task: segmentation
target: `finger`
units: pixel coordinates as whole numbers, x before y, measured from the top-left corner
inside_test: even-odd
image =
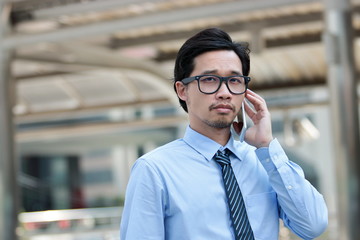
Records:
[[[247,89],[246,94],[247,95],[251,95],[260,99],[263,99],[261,96],[250,89]]]
[[[261,96],[250,90],[248,90],[246,96],[246,97],[252,104],[257,111],[262,110],[267,110],[266,102],[265,101]]]
[[[259,95],[252,91],[253,90],[248,89],[246,93],[246,97],[248,98],[249,96],[250,98],[255,100],[259,102],[265,102],[265,100]]]
[[[262,100],[252,95],[248,95],[247,98],[247,99],[252,105],[256,111],[262,110],[264,103]]]

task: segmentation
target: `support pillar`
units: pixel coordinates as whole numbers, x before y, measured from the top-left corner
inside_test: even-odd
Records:
[[[327,56],[328,70],[327,79],[328,83],[331,112],[334,150],[337,188],[337,208],[338,235],[336,239],[349,240],[354,240],[359,238],[360,234],[360,194],[360,186],[359,182],[360,168],[359,112],[358,108],[357,85],[357,80],[354,59],[354,51],[352,19],[351,5],[349,0],[324,0],[325,8],[325,23],[324,38]]]
[[[16,229],[18,225],[17,217],[18,213],[18,185],[16,180],[18,171],[14,151],[14,130],[12,109],[15,97],[14,92],[13,81],[10,80],[10,69],[11,51],[3,48],[1,44],[8,28],[7,24],[10,10],[6,4],[0,1],[0,239],[5,240],[17,240]]]

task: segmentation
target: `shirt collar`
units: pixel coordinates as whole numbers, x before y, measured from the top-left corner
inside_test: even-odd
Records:
[[[183,140],[191,147],[202,155],[209,161],[212,159],[218,150],[223,150],[227,148],[239,159],[243,159],[241,157],[241,146],[240,149],[232,136],[231,136],[228,142],[225,146],[223,146],[209,138],[201,134],[194,130],[189,126],[188,126],[185,133]]]

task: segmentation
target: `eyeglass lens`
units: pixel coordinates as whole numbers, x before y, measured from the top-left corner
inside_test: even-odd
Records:
[[[217,91],[219,89],[222,82],[220,78],[216,76],[210,76],[204,75],[206,76],[201,76],[199,79],[199,85],[200,91],[204,92],[205,93],[213,93]],[[233,77],[228,77],[226,82],[227,86],[231,93],[238,94],[244,93],[246,89],[245,78],[241,76],[231,76]]]

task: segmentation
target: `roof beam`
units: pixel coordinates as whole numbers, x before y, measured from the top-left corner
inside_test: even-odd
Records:
[[[45,54],[41,56],[30,56],[31,60],[51,62],[66,64],[73,64],[74,61],[78,65],[96,66],[101,68],[119,69],[123,68],[146,72],[157,77],[157,81],[153,81],[152,84],[168,98],[168,100],[178,106],[178,99],[174,92],[172,84],[169,78],[172,77],[155,63],[155,62],[143,60],[141,61],[127,57],[124,57],[118,54],[114,54],[106,49],[98,48],[94,46],[90,46],[90,47],[73,43],[54,45],[54,47],[58,47],[57,52],[66,54],[67,53],[72,53],[72,58],[70,62],[66,62],[66,61],[61,54]],[[20,58],[26,59],[26,56],[17,55]]]
[[[288,46],[304,44],[314,43],[318,42],[319,44],[322,40],[322,38],[323,32],[319,31],[320,32],[313,32],[303,33],[299,35],[280,36],[276,38],[266,39],[264,40],[264,44],[263,49],[276,48],[286,47]],[[159,52],[157,58],[156,56],[156,61],[165,61],[173,59],[175,59],[177,53],[174,49],[174,51]],[[354,37],[360,37],[360,29],[354,29]],[[250,44],[251,46],[251,41]]]
[[[289,6],[299,4],[319,2],[319,0],[274,0],[270,1],[264,0],[259,0],[257,1],[242,1],[240,5],[238,1],[234,1],[191,8],[178,9],[150,14],[142,15],[135,18],[121,19],[73,27],[64,28],[49,32],[33,34],[20,34],[7,36],[4,40],[3,44],[3,48],[15,48],[19,46],[29,45],[42,42],[55,42],[103,34],[107,34],[144,27],[147,27],[166,24],[182,21],[186,21],[210,17],[220,16],[224,16],[232,14],[238,14],[250,11],[261,10],[283,6]]]
[[[102,11],[110,10],[127,6],[135,4],[143,4],[149,1],[143,0],[108,0],[106,1],[89,1],[84,4],[83,2],[79,2],[71,4],[67,4],[62,6],[51,7],[53,8],[40,9],[32,11],[32,14],[35,19],[46,19],[59,17],[63,15],[80,14],[95,11],[97,12]],[[151,3],[157,2],[161,2],[164,0],[152,0]]]
[[[227,32],[252,31],[254,26],[262,26],[263,29],[267,28],[278,27],[287,25],[303,23],[316,22],[322,21],[322,12],[311,12],[305,14],[289,15],[268,19],[268,18],[256,20],[240,21],[236,21],[231,23],[227,23],[221,24],[221,29]],[[125,47],[146,44],[151,44],[187,38],[202,29],[202,27],[195,27],[191,30],[187,30],[172,32],[167,32],[146,36],[137,37],[121,39],[114,36],[111,43],[111,47],[115,48],[120,47]]]
[[[35,130],[23,131],[19,131],[16,135],[16,141],[19,143],[29,141],[34,141],[38,140],[45,141],[52,139],[71,137],[88,136],[90,132],[92,136],[93,134],[108,133],[112,133],[116,131],[125,131],[127,132],[142,129],[146,129],[159,127],[163,127],[176,126],[180,123],[186,122],[188,116],[184,115],[175,116],[158,118],[154,119],[147,119],[133,120],[126,122],[93,123],[83,124],[85,123],[75,126],[71,126],[59,127],[48,129]]]
[[[38,120],[44,121],[44,119],[56,119],[73,117],[77,115],[88,113],[94,113],[116,108],[120,109],[121,108],[134,108],[138,106],[150,105],[161,104],[169,104],[169,100],[165,98],[158,98],[160,99],[134,101],[130,103],[129,102],[123,103],[104,104],[96,106],[78,106],[77,108],[69,109],[56,110],[43,112],[27,112],[24,114],[17,115],[15,120],[17,124],[40,121]]]

